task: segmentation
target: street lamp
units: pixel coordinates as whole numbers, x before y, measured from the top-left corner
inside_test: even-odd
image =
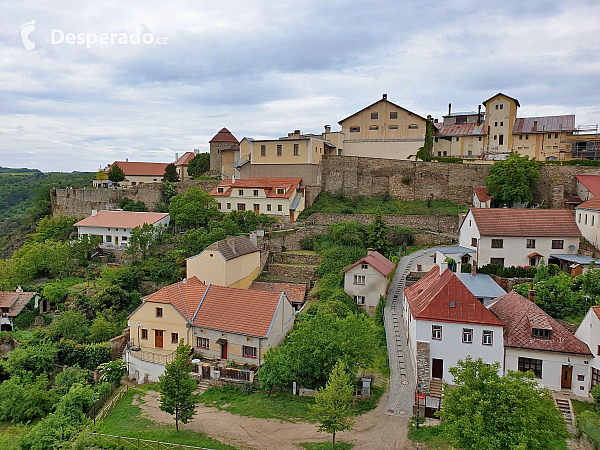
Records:
[[[417,419],[416,428],[418,431],[419,427],[419,418],[420,402],[420,398],[422,391],[422,386],[419,382],[417,385]]]

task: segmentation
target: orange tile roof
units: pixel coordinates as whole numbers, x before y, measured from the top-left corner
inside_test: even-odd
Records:
[[[600,196],[600,175],[576,175],[576,179],[583,184],[585,188],[595,196]]]
[[[91,215],[82,220],[75,223],[74,226],[105,227],[125,228],[130,229],[141,227],[145,224],[149,224],[152,225],[170,215],[167,213],[145,212],[117,211],[98,211],[96,216]]]
[[[509,347],[554,352],[576,354],[584,356],[592,356],[588,346],[577,338],[559,323],[540,308],[533,302],[512,291],[497,298],[490,307],[490,311],[506,324],[504,332],[504,347]],[[545,339],[532,337],[532,328],[551,329],[551,339]]]
[[[517,236],[540,237],[580,237],[581,233],[576,223],[572,212],[568,210],[530,209],[519,209],[497,208],[488,209],[474,208],[469,211],[473,214],[479,232],[485,236]]]
[[[474,188],[475,195],[476,195],[480,202],[486,202],[489,200],[493,199],[493,197],[487,193],[487,188],[483,187],[481,188]]]
[[[31,300],[36,294],[35,292],[30,292],[2,291],[0,294],[0,308],[8,309],[7,313],[8,317],[16,317],[22,310]]]
[[[196,156],[194,152],[185,152],[174,164],[175,166],[188,165],[189,165],[189,161],[195,157]]]
[[[300,304],[304,303],[307,285],[306,284],[286,283],[280,283],[258,282],[254,281],[249,287],[250,290],[272,292],[278,292],[276,293],[284,292],[291,303]]]
[[[163,177],[166,168],[169,163],[161,163],[139,162],[120,161],[115,161],[110,167],[112,168],[116,164],[121,168],[126,176],[152,176]]]
[[[343,271],[344,273],[360,264],[368,264],[372,266],[377,270],[383,275],[387,277],[387,275],[395,268],[395,264],[390,261],[377,251],[373,251],[363,258],[359,260]]]
[[[210,195],[217,197],[230,197],[234,188],[259,189],[264,189],[267,198],[289,198],[293,195],[295,191],[300,185],[302,178],[250,178],[235,180],[235,184],[230,180],[223,180],[214,188],[210,191]],[[284,194],[277,194],[277,188],[283,188],[287,190]],[[218,188],[225,188],[223,193],[218,192]]]
[[[238,144],[239,142],[232,134],[227,128],[222,128],[209,142],[209,143],[216,142],[227,142],[231,143]]]
[[[578,209],[599,210],[600,210],[600,196],[596,196],[591,199],[584,202],[575,207]]]
[[[411,313],[414,319],[461,323],[470,323],[497,326],[503,326],[503,323],[482,304],[466,287],[454,273],[447,269],[440,275],[439,266],[435,266],[424,277],[404,290],[405,295],[410,307]],[[454,302],[453,308],[450,303]]]

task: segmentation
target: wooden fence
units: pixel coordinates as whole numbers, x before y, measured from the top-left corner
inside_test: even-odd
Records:
[[[123,386],[104,408],[103,407],[99,414],[93,417],[94,425],[98,421],[103,420],[108,414],[118,403],[124,396],[128,391],[128,385]]]
[[[87,416],[91,419],[95,419],[98,413],[98,412],[112,395],[115,390],[116,390],[117,386],[114,381],[110,386],[110,390],[104,393],[100,398],[96,400],[91,408],[87,413]]]
[[[86,445],[91,446],[97,446],[103,448],[115,448],[126,450],[130,449],[143,450],[174,450],[178,449],[189,450],[212,450],[203,447],[191,446],[180,444],[169,443],[157,441],[104,434],[96,433],[90,433],[86,440]]]

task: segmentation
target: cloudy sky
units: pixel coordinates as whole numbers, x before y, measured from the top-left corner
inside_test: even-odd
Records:
[[[390,100],[420,114],[442,117],[451,101],[454,111],[476,109],[479,103],[500,91],[521,100],[520,116],[575,114],[578,126],[600,123],[600,0],[526,1],[362,1],[231,1],[171,1],[0,0],[0,166],[38,168],[44,171],[93,170],[119,159],[170,162],[179,153],[197,148],[208,152],[208,141],[221,127],[228,127],[239,140],[244,136],[277,138],[297,128],[305,132],[320,132],[325,123],[338,128],[338,121],[387,94]],[[86,36],[115,33],[114,44],[52,43],[53,29],[55,42],[70,33]],[[138,32],[152,44],[117,43],[123,32],[130,38]],[[36,20],[25,32],[36,47],[29,51],[23,46],[21,26]]]

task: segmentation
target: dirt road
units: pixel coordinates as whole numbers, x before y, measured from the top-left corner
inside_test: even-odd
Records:
[[[297,443],[304,442],[321,442],[330,439],[330,434],[318,433],[315,424],[302,422],[294,423],[283,422],[275,419],[263,419],[240,416],[201,405],[197,409],[197,413],[191,422],[180,427],[182,428],[205,433],[235,447],[258,449],[299,450]],[[354,450],[378,450],[409,449],[413,447],[407,437],[408,427],[408,417],[388,416],[383,414],[387,399],[385,394],[380,401],[376,409],[356,418],[355,430],[342,432],[338,435],[340,440],[355,444]],[[147,417],[156,422],[173,424],[173,417],[159,409],[159,394],[155,391],[148,391],[144,398],[145,403],[139,403],[140,407]]]

